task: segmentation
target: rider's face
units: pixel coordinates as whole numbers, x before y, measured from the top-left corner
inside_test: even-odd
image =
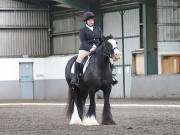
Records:
[[[88,26],[92,27],[94,24],[94,19],[88,19],[86,22]]]

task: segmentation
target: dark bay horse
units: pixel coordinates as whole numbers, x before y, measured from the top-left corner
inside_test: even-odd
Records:
[[[65,72],[66,80],[68,84],[69,88],[69,95],[68,106],[67,115],[69,116],[70,120],[70,124],[89,125],[99,125],[99,124],[96,119],[96,111],[95,94],[98,90],[102,90],[104,95],[104,105],[102,119],[102,124],[108,125],[111,124],[115,124],[115,123],[112,117],[111,109],[109,99],[111,91],[112,85],[112,69],[110,61],[110,58],[114,57],[118,59],[119,59],[119,51],[117,48],[117,43],[113,38],[112,36],[108,36],[106,37],[105,37],[100,45],[92,55],[89,61],[89,64],[84,74],[82,74],[80,81],[80,88],[76,89],[73,89],[70,82],[73,75],[71,72],[71,68],[77,57],[78,56],[75,56],[69,60],[66,66]],[[88,111],[86,115],[84,115],[86,98],[88,97],[88,94],[90,99],[90,103]]]

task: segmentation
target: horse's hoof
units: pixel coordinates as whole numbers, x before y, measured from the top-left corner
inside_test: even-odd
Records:
[[[79,116],[76,104],[74,102],[74,109],[72,114],[71,119],[69,123],[69,125],[82,125],[82,122]]]
[[[84,126],[92,126],[99,125],[99,124],[96,119],[95,116],[88,116],[84,118],[83,123]]]
[[[102,121],[102,124],[105,125],[116,125],[116,123],[112,120],[105,120],[107,121]]]

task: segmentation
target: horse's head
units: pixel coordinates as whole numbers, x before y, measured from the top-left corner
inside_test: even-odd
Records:
[[[120,59],[120,52],[117,47],[117,41],[112,37],[114,36],[110,35],[106,37],[105,37],[102,43],[102,44],[104,47],[104,55],[108,57],[113,59],[114,61],[118,61],[116,60]]]

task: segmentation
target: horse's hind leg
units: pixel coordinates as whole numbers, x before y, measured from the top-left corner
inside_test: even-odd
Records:
[[[88,112],[87,113],[84,119],[83,120],[83,125],[91,126],[92,125],[99,125],[99,124],[96,119],[96,109],[95,98],[95,94],[92,90],[91,92],[89,92],[90,103]]]
[[[102,120],[102,124],[107,125],[114,125],[115,123],[113,119],[112,118],[111,107],[110,106],[109,99],[111,90],[111,86],[107,87],[107,88],[103,90],[104,96],[104,103],[103,114],[102,118],[103,116]]]
[[[85,106],[85,100],[84,95],[79,94],[77,100],[77,107],[80,118],[82,120],[84,116]]]
[[[79,113],[78,109],[79,111],[79,104],[77,98],[78,100],[77,93],[77,92],[71,89],[70,89],[69,93],[70,91],[69,98],[69,105],[68,110],[70,118],[70,122],[68,123],[71,125],[75,125],[73,124],[77,125],[81,125],[82,123],[82,121],[80,117]]]

